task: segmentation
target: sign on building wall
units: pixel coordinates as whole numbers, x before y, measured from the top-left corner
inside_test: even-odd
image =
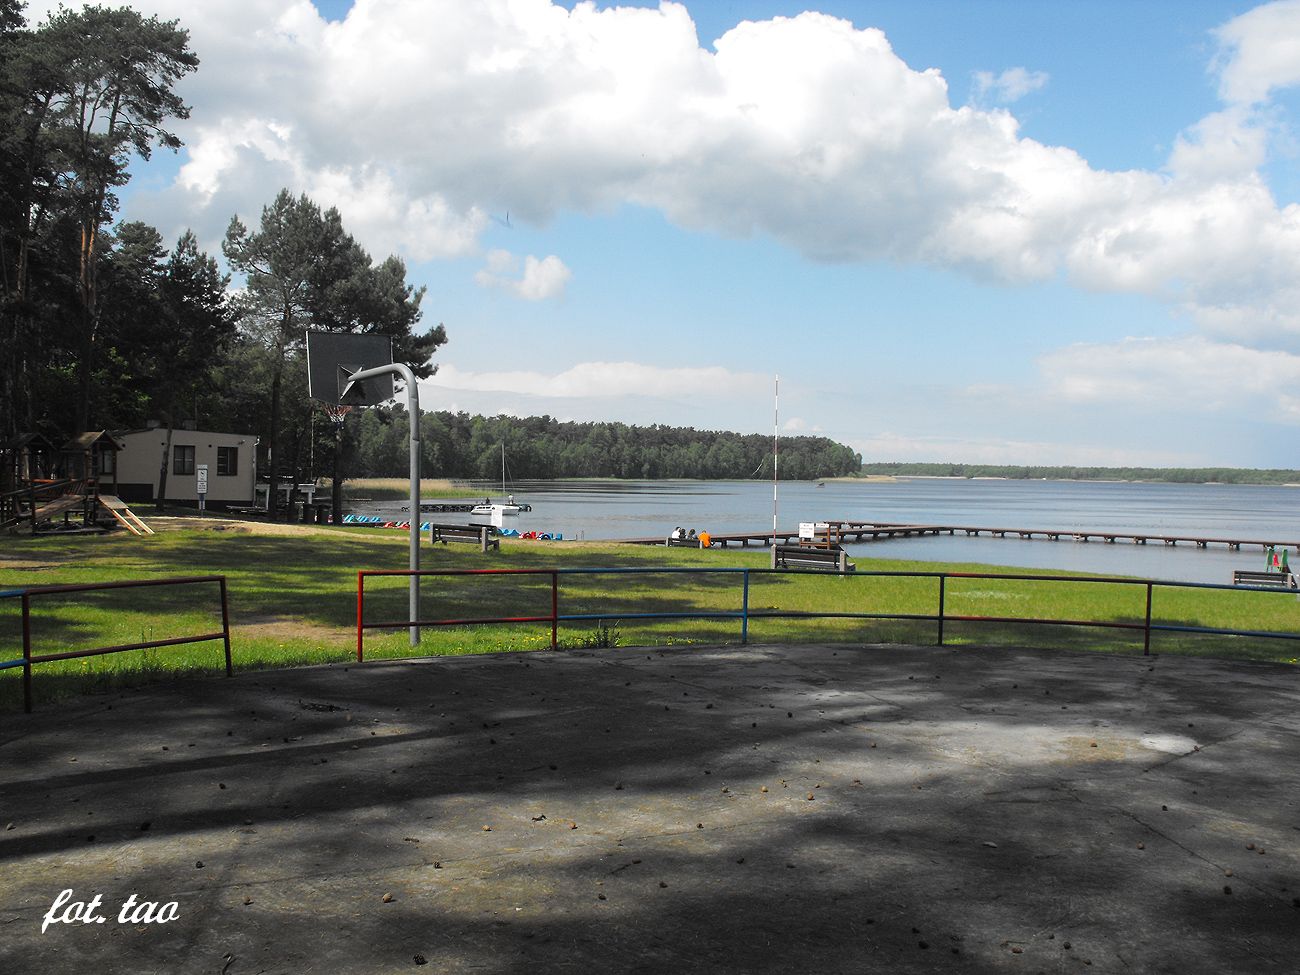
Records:
[[[198,506],[200,511],[205,510],[205,497],[208,491],[208,473],[209,467],[205,464],[196,465],[196,488],[198,499]]]

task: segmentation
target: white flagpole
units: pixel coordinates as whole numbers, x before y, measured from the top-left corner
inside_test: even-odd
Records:
[[[779,414],[779,374],[775,377],[774,394],[774,425],[773,448],[773,525],[772,546],[777,545],[778,517],[778,449]]]

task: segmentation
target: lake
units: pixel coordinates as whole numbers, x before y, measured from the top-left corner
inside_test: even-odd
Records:
[[[1292,487],[927,478],[903,478],[887,481],[782,482],[777,497],[778,526],[784,531],[806,521],[847,520],[1062,530],[1082,529],[1225,538],[1255,538],[1292,542],[1300,540],[1300,490]],[[533,505],[533,510],[507,522],[522,531],[561,532],[566,539],[664,538],[677,526],[716,533],[768,531],[773,525],[773,491],[771,481],[517,481],[510,486],[517,500]],[[1191,545],[1078,542],[1070,540],[940,536],[864,543],[847,546],[854,555],[863,557],[972,562],[1199,582],[1230,582],[1233,568],[1264,569],[1265,555],[1259,548],[1231,551],[1222,545],[1200,550]],[[354,505],[353,511],[405,518],[399,502]],[[467,516],[425,516],[449,522],[467,520]],[[483,493],[500,501],[499,490],[484,484]]]

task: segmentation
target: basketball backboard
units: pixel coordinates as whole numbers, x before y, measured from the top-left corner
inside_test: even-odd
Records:
[[[393,373],[370,377],[361,382],[351,383],[351,375],[362,370],[393,364],[391,337],[374,334],[331,332],[308,330],[306,334],[309,397],[332,405],[373,406],[392,400],[394,393]]]

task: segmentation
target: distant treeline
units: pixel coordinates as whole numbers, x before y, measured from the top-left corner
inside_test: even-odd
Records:
[[[1278,469],[1198,468],[1079,467],[1069,466],[1019,466],[939,463],[871,463],[862,465],[863,475],[928,476],[957,477],[995,477],[1013,479],[1144,481],[1178,483],[1210,483],[1269,484],[1300,483],[1300,470]]]
[[[772,476],[772,437],[664,426],[632,426],[620,423],[562,422],[550,417],[487,417],[442,411],[423,414],[420,426],[424,474],[433,477],[495,480],[501,477],[501,446],[503,442],[509,479],[600,478],[657,479],[740,479]],[[404,408],[370,409],[347,417],[344,468],[348,477],[404,476],[409,470],[409,425]],[[861,467],[861,455],[824,437],[800,436],[779,439],[779,476],[783,481],[854,475]]]

